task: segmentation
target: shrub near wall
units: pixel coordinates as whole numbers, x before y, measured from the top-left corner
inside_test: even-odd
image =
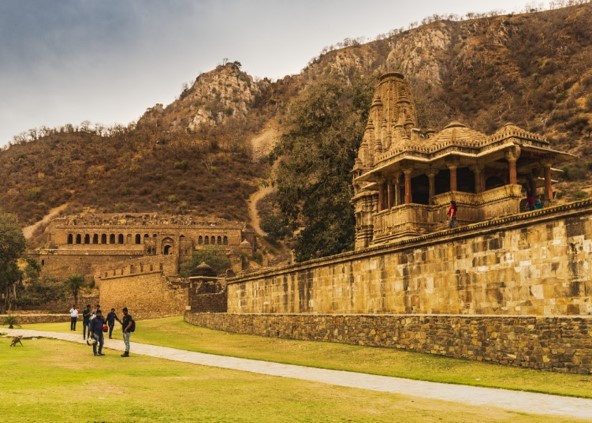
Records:
[[[592,374],[592,317],[484,316],[444,315],[342,315],[193,313],[189,312],[184,315],[187,322],[200,326],[237,333],[311,341],[321,341],[392,348],[495,363],[513,366],[562,372]]]

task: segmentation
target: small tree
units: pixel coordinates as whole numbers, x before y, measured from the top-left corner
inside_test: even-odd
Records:
[[[66,280],[65,287],[68,292],[72,293],[74,299],[74,303],[78,305],[78,297],[80,289],[84,286],[85,281],[83,276],[78,274],[74,274],[69,276]]]
[[[25,239],[20,226],[18,223],[16,216],[0,211],[0,291],[4,296],[4,303],[0,303],[0,312],[10,308],[16,294],[16,284],[22,279],[22,273],[18,268],[17,263],[17,259],[21,257],[25,249]]]

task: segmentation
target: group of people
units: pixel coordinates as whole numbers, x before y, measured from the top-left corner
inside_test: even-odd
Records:
[[[89,344],[92,342],[94,356],[101,356],[105,355],[102,351],[104,344],[104,333],[108,331],[109,339],[112,339],[112,335],[116,320],[122,325],[123,338],[125,346],[125,350],[120,357],[129,357],[130,345],[130,334],[135,331],[135,321],[129,313],[127,307],[122,308],[123,318],[119,319],[114,308],[104,317],[98,303],[92,311],[90,304],[82,311],[83,337]],[[74,304],[70,310],[71,324],[71,330],[75,331],[78,318],[80,313]]]
[[[530,194],[528,194],[526,198],[526,200],[528,207],[529,211],[541,209],[543,208],[543,201],[541,196],[534,197]]]

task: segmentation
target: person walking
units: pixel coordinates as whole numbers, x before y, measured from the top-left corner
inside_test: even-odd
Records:
[[[125,346],[125,350],[121,357],[129,357],[130,345],[130,338],[131,332],[135,332],[135,322],[132,317],[128,312],[127,306],[122,309],[123,315],[123,321],[120,322],[122,325],[123,338]]]
[[[102,350],[104,343],[103,326],[105,322],[100,309],[97,309],[95,313],[95,317],[90,321],[89,330],[92,336],[96,341],[93,345],[93,350],[94,356],[103,356]]]
[[[457,212],[457,206],[455,201],[453,200],[454,201],[450,201],[450,206],[448,210],[447,214],[449,218],[449,228],[455,228],[456,226]]]
[[[89,322],[90,322],[91,312],[91,308],[90,304],[85,307],[82,313],[83,321],[83,339],[87,339],[87,336],[90,337]]]
[[[70,313],[71,323],[70,331],[75,331],[76,329],[76,325],[78,317],[79,312],[78,311],[78,307],[77,309],[76,305],[72,305],[72,307],[69,312]]]
[[[115,312],[116,311],[113,307],[109,313],[108,313],[106,318],[107,324],[109,328],[108,335],[109,335],[109,339],[112,339],[112,334],[116,320],[121,323]]]

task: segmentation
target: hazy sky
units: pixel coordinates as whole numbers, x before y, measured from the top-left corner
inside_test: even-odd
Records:
[[[241,61],[244,70],[254,76],[276,78],[297,73],[326,46],[337,43],[345,38],[372,37],[436,14],[479,12],[498,10],[509,12],[523,10],[526,4],[544,5],[548,3],[522,0],[488,0],[454,1],[420,0],[411,1],[361,0],[0,0],[0,148],[20,132],[45,125],[50,127],[87,120],[105,124],[128,123],[139,118],[146,109],[157,103],[169,104],[181,91],[183,82],[191,83],[200,73],[211,70],[225,58]]]

